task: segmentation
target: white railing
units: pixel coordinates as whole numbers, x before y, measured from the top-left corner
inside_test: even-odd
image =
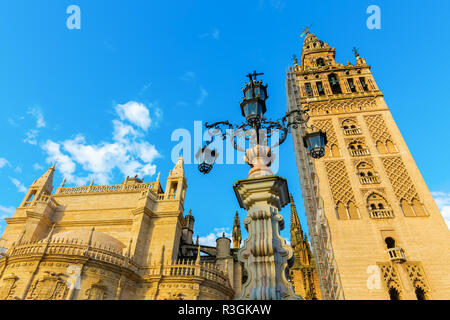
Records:
[[[352,128],[350,129],[344,129],[344,135],[357,135],[362,133],[361,129],[359,128]]]
[[[229,286],[228,276],[213,263],[201,262],[203,263],[196,263],[194,260],[188,261],[166,262],[162,264],[158,262],[153,262],[149,267],[145,268],[143,276],[146,277],[160,276],[167,277],[179,277],[196,276],[202,278],[206,280],[211,280],[225,286]]]
[[[363,184],[376,184],[380,183],[380,180],[378,176],[360,176],[360,182]]]
[[[369,149],[349,149],[351,155],[354,156],[362,156],[369,155],[370,153]]]
[[[374,219],[395,218],[392,210],[380,209],[376,209],[374,210],[369,210],[369,216]]]
[[[90,193],[119,192],[136,191],[148,189],[155,189],[155,182],[151,183],[142,183],[126,185],[126,184],[111,185],[93,186],[73,187],[59,188],[55,194],[71,194]]]
[[[402,248],[391,248],[387,250],[391,261],[396,262],[402,262],[406,261],[406,258],[404,252]]]

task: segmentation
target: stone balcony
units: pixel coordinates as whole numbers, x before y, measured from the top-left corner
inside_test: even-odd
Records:
[[[353,156],[365,156],[370,155],[370,153],[369,149],[349,149],[350,154]]]
[[[357,135],[362,134],[362,132],[360,128],[351,128],[349,129],[343,129],[344,135]]]
[[[400,263],[406,261],[406,258],[404,252],[402,248],[391,248],[387,250],[388,253],[391,261],[394,262],[398,262]]]
[[[394,215],[392,210],[384,209],[377,209],[373,210],[369,210],[369,214],[370,218],[375,219],[385,219],[394,218]]]
[[[380,180],[378,176],[359,176],[361,184],[365,185],[370,184],[379,184],[380,182]]]

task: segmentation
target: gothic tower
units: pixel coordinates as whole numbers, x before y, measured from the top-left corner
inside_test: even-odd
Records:
[[[294,56],[294,64],[287,73],[287,89],[288,111],[297,108],[309,108],[310,119],[309,124],[327,133],[328,141],[325,157],[314,161],[303,146],[302,136],[309,129],[304,125],[293,131],[294,146],[313,253],[318,265],[319,278],[324,299],[450,299],[450,233],[420,173],[372,75],[371,68],[355,49],[356,63],[347,62],[345,66],[335,61],[335,50],[312,34],[307,33],[302,50],[300,65]]]
[[[320,284],[316,268],[316,264],[311,252],[309,243],[306,235],[303,231],[300,223],[295,204],[292,195],[290,196],[291,208],[291,245],[294,251],[294,261],[293,265],[289,270],[289,277],[294,287],[295,293],[307,300],[321,300]]]

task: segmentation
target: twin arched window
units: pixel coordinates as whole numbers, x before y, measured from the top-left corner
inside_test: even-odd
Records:
[[[316,61],[317,68],[318,67],[320,67],[325,66],[325,62],[323,58],[318,58]]]

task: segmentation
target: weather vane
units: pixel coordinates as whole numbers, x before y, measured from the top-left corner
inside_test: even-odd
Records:
[[[310,29],[313,24],[310,25],[304,28],[302,33],[301,33],[300,37],[304,37],[306,35],[310,33]]]

